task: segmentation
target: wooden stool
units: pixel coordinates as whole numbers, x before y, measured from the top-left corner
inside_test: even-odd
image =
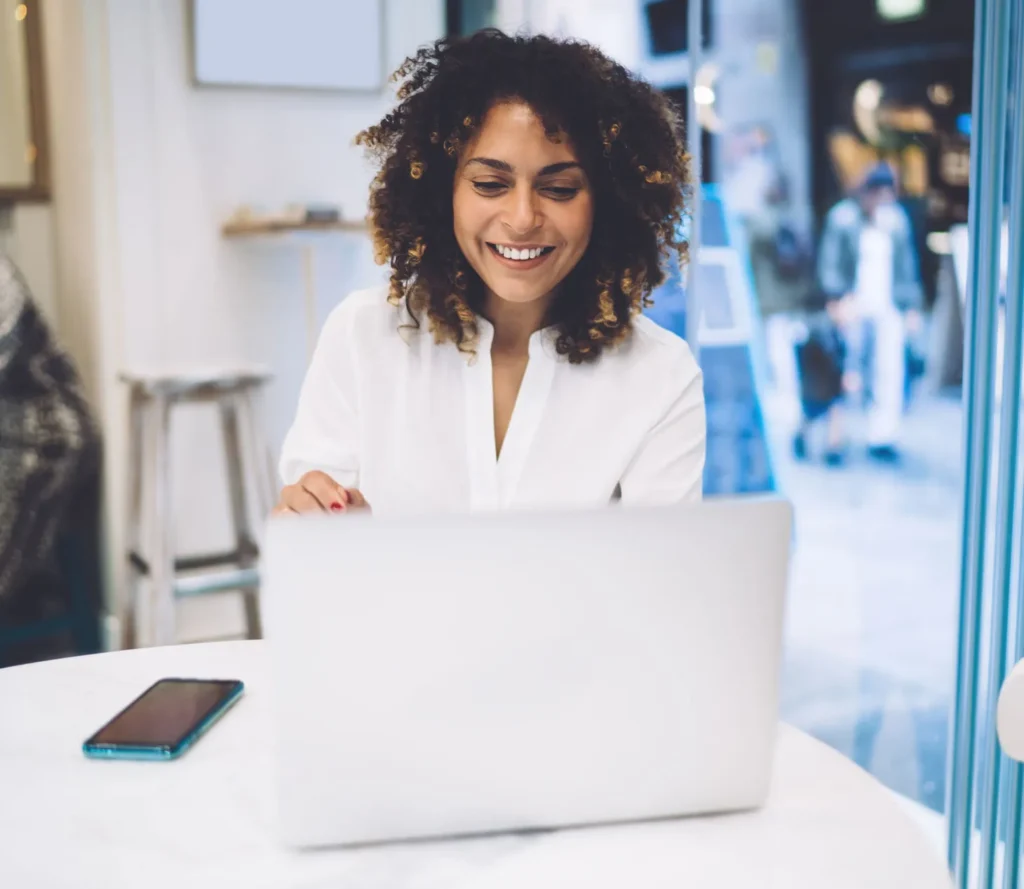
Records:
[[[269,514],[274,502],[274,475],[257,419],[257,398],[270,376],[262,370],[220,370],[208,373],[162,374],[122,374],[120,378],[130,386],[130,447],[129,520],[127,542],[130,576],[122,616],[126,647],[175,643],[176,598],[237,589],[243,594],[248,638],[260,638],[258,547],[250,514],[254,507],[262,517]],[[226,457],[228,487],[236,548],[229,552],[187,557],[176,557],[173,532],[175,516],[171,500],[170,413],[176,405],[213,402],[219,409]],[[149,578],[149,596],[141,596],[143,578]]]

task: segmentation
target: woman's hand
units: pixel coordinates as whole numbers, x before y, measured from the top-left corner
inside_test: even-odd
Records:
[[[338,484],[328,475],[319,471],[311,471],[302,476],[296,484],[287,486],[282,489],[278,503],[272,514],[279,515],[319,512],[342,514],[351,510],[370,509],[369,505],[361,493],[355,489],[347,489]]]

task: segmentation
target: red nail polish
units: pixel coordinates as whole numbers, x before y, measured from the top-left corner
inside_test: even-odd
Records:
[[[337,512],[345,509],[341,503],[336,502],[331,505],[331,510]]]

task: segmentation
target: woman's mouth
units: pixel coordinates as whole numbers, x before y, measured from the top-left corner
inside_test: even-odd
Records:
[[[528,245],[518,246],[487,242],[487,247],[494,258],[506,267],[523,271],[535,268],[544,263],[547,258],[554,250],[554,246],[538,245]]]

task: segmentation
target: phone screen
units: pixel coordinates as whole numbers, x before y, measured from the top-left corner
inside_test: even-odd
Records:
[[[88,745],[169,748],[173,750],[188,738],[200,725],[239,693],[242,683],[237,680],[162,679],[153,685],[123,710],[86,742]]]

